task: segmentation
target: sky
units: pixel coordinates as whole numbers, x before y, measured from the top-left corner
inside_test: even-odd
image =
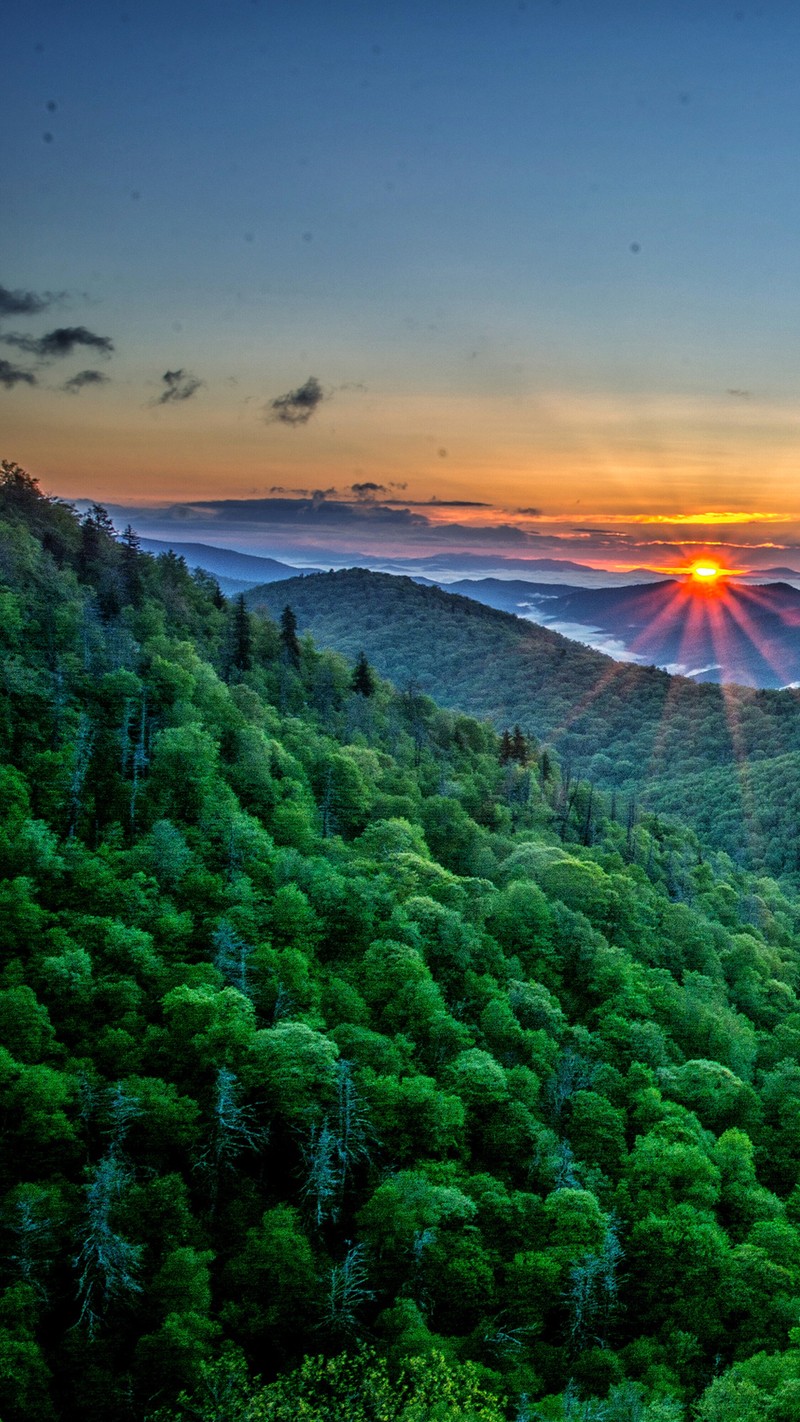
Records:
[[[3,223],[0,271],[0,449],[63,499],[97,499],[156,537],[180,526],[185,536],[277,555],[427,556],[465,551],[505,559],[567,559],[593,567],[674,569],[709,551],[730,569],[800,566],[800,189],[795,178],[800,139],[800,10],[779,0],[756,4],[693,0],[424,0],[279,4],[272,0],[122,0],[119,5],[9,0],[4,21],[6,135],[0,156]]]

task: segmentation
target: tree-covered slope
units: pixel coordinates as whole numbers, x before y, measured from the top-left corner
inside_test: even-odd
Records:
[[[794,808],[800,798],[800,695],[794,691],[758,691],[745,687],[702,685],[647,667],[619,663],[546,629],[460,596],[395,577],[356,569],[293,580],[248,593],[249,603],[275,613],[290,602],[302,630],[308,630],[319,643],[353,656],[362,647],[377,667],[400,687],[415,685],[445,705],[491,720],[499,729],[514,723],[557,749],[564,766],[606,788],[621,786],[641,794],[651,808],[672,813],[702,829],[705,838],[743,861],[776,873],[797,873],[799,835]],[[780,757],[780,769],[750,773],[749,766]],[[703,794],[697,786],[712,771],[719,772]]]
[[[293,621],[254,618],[174,557],[143,557],[131,535],[116,543],[97,508],[80,523],[11,466],[0,479],[0,796],[0,1062],[4,1140],[1,1176],[0,1410],[4,1420],[198,1417],[228,1422],[600,1419],[617,1422],[792,1418],[800,1380],[800,1032],[798,903],[772,879],[745,874],[696,839],[566,777],[522,735],[501,739],[489,728],[297,639]]]

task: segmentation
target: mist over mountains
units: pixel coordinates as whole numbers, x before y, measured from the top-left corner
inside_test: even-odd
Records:
[[[374,571],[403,575],[540,624],[619,661],[655,666],[699,681],[732,682],[747,686],[778,689],[800,682],[800,590],[787,581],[750,584],[743,579],[725,580],[722,591],[693,589],[690,596],[683,581],[658,579],[644,570],[616,576],[567,560],[503,559],[503,575],[513,568],[542,575],[535,578],[498,577],[498,559],[487,554],[439,554],[419,559],[365,560],[360,564]],[[170,549],[192,568],[199,567],[212,574],[229,597],[261,585],[321,572],[320,565],[293,566],[281,560],[206,544],[143,537],[140,546],[156,555]],[[760,576],[798,577],[794,569],[777,567]],[[488,571],[485,577],[459,577],[466,567],[470,572]]]
[[[794,685],[800,678],[800,590],[785,582],[749,586],[732,580],[710,589],[672,579],[646,586],[589,589],[487,579],[452,583],[449,590],[530,619],[624,661],[653,665],[694,679],[776,689]]]

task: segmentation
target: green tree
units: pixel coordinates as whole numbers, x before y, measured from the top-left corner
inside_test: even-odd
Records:
[[[253,642],[251,626],[251,618],[246,606],[244,595],[240,593],[234,603],[231,634],[232,643],[231,654],[231,663],[234,669],[240,672],[249,671],[253,663]]]
[[[351,679],[351,689],[362,696],[369,698],[375,693],[375,678],[365,653],[361,651],[358,655]]]
[[[280,615],[280,637],[283,655],[289,664],[298,669],[300,662],[300,645],[297,633],[297,621],[294,610],[287,604]]]

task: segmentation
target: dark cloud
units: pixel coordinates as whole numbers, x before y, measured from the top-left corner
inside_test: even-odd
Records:
[[[522,507],[517,510],[518,514],[533,517],[542,517],[542,510],[535,507]]]
[[[730,396],[741,399],[748,399],[752,398],[752,393],[750,390],[741,388],[728,388],[726,392]]]
[[[36,378],[33,373],[15,365],[4,359],[0,359],[0,383],[7,389],[11,389],[19,383],[36,384]]]
[[[338,494],[338,490],[335,486],[331,486],[326,489],[318,489],[312,490],[305,488],[274,485],[269,488],[269,495],[283,495],[298,502],[309,499],[315,502],[319,502]]]
[[[95,349],[104,354],[112,354],[114,347],[111,338],[95,334],[83,326],[58,328],[38,338],[22,334],[12,333],[2,338],[4,343],[18,348],[43,360],[68,356],[78,347],[87,347]]]
[[[209,526],[212,522],[227,531],[241,529],[253,532],[259,524],[270,529],[279,525],[305,525],[309,523],[354,528],[383,523],[389,528],[417,527],[425,528],[429,522],[423,515],[411,513],[409,509],[394,509],[379,503],[354,504],[332,501],[329,496],[337,491],[320,489],[312,492],[308,498],[273,498],[209,501],[198,502],[190,505],[178,504],[158,512],[157,518],[165,524],[175,521],[197,520]],[[145,517],[152,522],[150,510]]]
[[[352,484],[349,491],[353,494],[356,499],[360,501],[372,501],[379,495],[384,495],[388,493],[387,486],[371,481],[366,481]]]
[[[321,384],[316,377],[310,375],[303,385],[296,389],[274,399],[268,404],[268,420],[280,422],[294,426],[306,424],[325,397]]]
[[[64,392],[76,394],[86,387],[109,383],[109,377],[99,371],[87,369],[77,373],[65,382],[61,388]]]
[[[174,371],[166,371],[162,377],[162,382],[165,387],[161,394],[155,401],[156,405],[185,401],[191,398],[203,384],[202,380],[182,368]]]
[[[59,298],[52,293],[47,292],[40,295],[32,292],[20,290],[12,290],[0,285],[0,317],[38,314]]]

